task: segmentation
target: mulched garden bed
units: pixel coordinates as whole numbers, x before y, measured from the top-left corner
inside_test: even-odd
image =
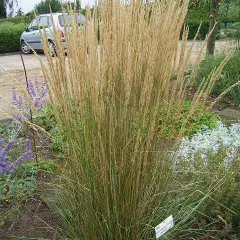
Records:
[[[29,239],[34,240],[47,239],[51,240],[58,239],[58,233],[60,232],[59,225],[57,218],[44,201],[43,195],[45,190],[49,187],[54,175],[42,172],[38,172],[34,174],[37,184],[37,190],[32,193],[32,195],[28,195],[21,197],[4,200],[0,200],[0,216],[8,213],[8,217],[0,225],[0,240],[11,239],[22,239],[26,240]],[[34,133],[38,160],[45,159],[45,161],[51,160],[52,161],[59,161],[56,158],[56,154],[50,149],[50,138],[44,133],[38,134]],[[33,139],[33,134],[31,129],[27,128],[20,132],[18,140],[24,139],[28,138],[31,142],[31,146],[33,153],[33,157],[35,158]],[[1,131],[0,132],[0,138],[5,138],[7,134],[6,128],[12,124],[10,120],[0,122]],[[20,152],[24,147],[16,143],[16,147]],[[31,161],[37,161],[35,159]]]

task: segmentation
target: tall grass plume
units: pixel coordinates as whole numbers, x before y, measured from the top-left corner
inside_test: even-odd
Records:
[[[59,186],[56,190],[53,204],[59,215],[68,236],[72,239],[90,240],[123,239],[155,239],[153,228],[172,213],[174,217],[175,227],[166,236],[180,239],[181,235],[185,236],[191,232],[188,227],[194,220],[193,214],[212,190],[204,191],[196,174],[196,179],[185,180],[181,182],[174,168],[174,159],[170,153],[173,144],[165,141],[163,137],[166,128],[170,128],[176,139],[184,135],[188,121],[194,113],[199,102],[203,105],[199,115],[205,112],[207,96],[218,77],[226,60],[203,83],[195,94],[187,115],[180,130],[175,128],[181,116],[184,103],[187,97],[187,91],[194,81],[201,57],[197,62],[192,75],[187,80],[184,75],[191,51],[186,49],[188,28],[183,33],[179,56],[178,49],[180,34],[188,9],[188,0],[162,0],[154,2],[105,0],[95,6],[93,13],[86,11],[86,21],[84,25],[78,26],[74,10],[69,9],[72,23],[65,26],[65,38],[68,47],[66,56],[58,33],[55,40],[57,57],[53,58],[50,51],[46,34],[42,33],[42,40],[48,65],[41,64],[48,86],[54,113],[60,128],[65,134],[66,163],[59,181]],[[214,189],[214,183],[209,183],[208,189]],[[177,78],[172,77],[177,71]],[[59,30],[54,26],[54,32]]]

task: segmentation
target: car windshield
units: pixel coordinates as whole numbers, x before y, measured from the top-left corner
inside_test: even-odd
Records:
[[[66,14],[65,17],[62,15],[59,16],[58,19],[59,17],[59,22],[62,28],[63,26],[64,28],[64,22],[66,25],[70,25],[71,27],[71,18],[69,14]],[[76,14],[77,20],[79,24],[84,23],[85,21],[85,16],[81,14]]]

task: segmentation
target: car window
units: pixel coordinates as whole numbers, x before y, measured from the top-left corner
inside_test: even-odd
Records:
[[[41,17],[40,18],[39,23],[40,27],[49,27],[49,18],[47,16],[43,16]]]
[[[51,27],[52,25],[52,21],[51,17],[48,17],[48,26]]]
[[[71,25],[71,18],[69,14],[66,14],[65,17],[65,20],[63,15],[61,15],[58,17],[60,25],[62,26],[60,27],[64,27],[64,23],[66,23],[66,25]],[[84,23],[85,21],[85,16],[81,14],[77,14],[76,17],[77,15],[77,20],[79,24]]]
[[[38,26],[37,19],[34,19],[30,24],[28,28],[30,31],[33,31],[38,29]]]

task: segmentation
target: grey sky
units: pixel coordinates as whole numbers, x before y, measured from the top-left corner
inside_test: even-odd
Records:
[[[19,3],[19,7],[21,7],[24,13],[26,13],[32,10],[34,6],[34,5],[41,1],[42,0],[20,0]],[[83,7],[88,4],[91,6],[95,3],[95,0],[83,0],[81,1],[82,7]]]

